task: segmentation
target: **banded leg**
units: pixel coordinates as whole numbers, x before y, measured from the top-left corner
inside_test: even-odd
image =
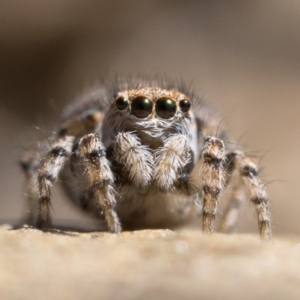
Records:
[[[37,151],[27,151],[23,156],[20,162],[20,164],[25,176],[26,182],[26,212],[24,223],[26,224],[33,225],[35,224],[35,217],[37,213],[38,202],[36,189],[38,185],[38,178],[39,170],[41,167],[41,157],[39,149],[34,149]]]
[[[244,198],[242,194],[241,188],[237,186],[234,186],[233,189],[232,193],[230,195],[229,201],[226,208],[222,219],[221,226],[221,232],[226,233],[230,233],[234,231],[235,227],[238,217],[240,209],[242,205],[243,199]]]
[[[117,162],[124,166],[129,173],[129,177],[135,186],[145,189],[149,186],[152,178],[153,166],[153,161],[152,154],[146,146],[142,145],[137,136],[129,132],[118,133],[114,145],[114,157]]]
[[[203,164],[200,171],[202,186],[203,208],[203,215],[202,228],[203,232],[208,233],[212,233],[214,230],[214,224],[221,192],[223,188],[224,174],[223,166],[225,159],[225,154],[224,143],[220,139],[213,137],[206,137],[204,146],[201,153],[201,157],[203,161]]]
[[[184,167],[187,166],[191,159],[191,152],[189,144],[186,136],[182,135],[171,135],[165,142],[163,147],[159,148],[155,154],[155,163],[154,178],[159,189],[164,192],[172,190],[173,186]]]
[[[41,168],[39,172],[38,179],[38,208],[36,224],[37,227],[43,229],[49,228],[51,224],[49,209],[51,190],[52,185],[58,178],[59,174],[62,169],[67,158],[71,155],[74,137],[67,136],[60,139],[53,145],[51,150],[47,155]]]
[[[105,149],[103,145],[95,134],[88,134],[79,140],[79,145],[80,155],[85,164],[88,177],[90,181],[90,188],[94,191],[95,197],[99,206],[103,209],[108,228],[112,232],[117,233],[121,231],[121,225],[115,209],[116,204],[114,188],[113,187],[114,177],[109,165],[109,162],[106,157]]]
[[[261,238],[265,240],[270,240],[272,232],[271,231],[271,221],[269,209],[269,203],[265,189],[265,188],[258,176],[257,167],[252,160],[243,153],[236,151],[235,154],[234,163],[237,170],[239,170],[241,178],[245,186],[247,194],[249,195],[251,201],[254,205],[256,209],[259,230]]]
[[[239,211],[242,205],[242,203],[245,198],[243,187],[241,187],[241,180],[239,172],[235,169],[235,152],[230,152],[226,154],[225,165],[225,170],[226,176],[224,190],[230,183],[232,190],[226,202],[227,202],[224,211],[220,225],[220,231],[224,233],[230,233],[234,231],[237,220],[238,219]]]

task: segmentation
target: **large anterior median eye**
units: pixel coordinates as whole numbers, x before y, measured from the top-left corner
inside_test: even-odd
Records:
[[[133,100],[131,104],[131,113],[137,117],[140,118],[145,118],[149,116],[152,112],[152,107],[153,105],[151,100],[143,96],[139,96],[134,99]]]
[[[156,101],[156,114],[160,117],[166,119],[172,118],[175,115],[176,111],[176,104],[172,99],[165,97],[161,98]]]

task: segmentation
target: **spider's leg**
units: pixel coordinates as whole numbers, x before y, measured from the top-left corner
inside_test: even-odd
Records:
[[[170,136],[165,142],[163,147],[159,148],[155,153],[155,164],[154,175],[153,177],[159,190],[166,192],[171,190],[177,182],[178,175],[182,173],[183,168],[188,165],[191,160],[191,153],[189,144],[186,136],[181,134],[176,134]]]
[[[85,164],[88,177],[90,181],[90,187],[93,191],[97,202],[104,213],[108,228],[112,232],[117,233],[121,231],[121,225],[119,219],[115,210],[116,203],[115,196],[115,192],[113,186],[114,181],[114,177],[110,167],[109,162],[106,157],[105,149],[99,138],[95,134],[91,133],[86,135],[80,139],[79,144],[80,155],[82,159]]]
[[[223,190],[224,180],[224,171],[223,167],[225,159],[225,150],[223,141],[215,137],[206,137],[205,139],[203,148],[201,154],[201,158],[203,162],[201,167],[200,172],[202,187],[203,209],[203,215],[202,228],[203,232],[208,233],[212,233],[214,230],[214,224],[221,192]]]
[[[46,156],[42,165],[39,171],[37,180],[38,184],[38,210],[37,214],[36,227],[44,229],[50,227],[51,223],[49,209],[51,190],[52,185],[58,178],[59,174],[62,169],[67,158],[71,155],[74,137],[69,136],[65,136],[65,137],[58,139],[53,145],[51,149]]]
[[[114,159],[124,167],[127,172],[128,170],[130,179],[134,185],[142,189],[146,189],[149,185],[151,181],[152,177],[153,167],[153,161],[152,154],[149,150],[147,146],[141,145],[139,138],[135,135],[129,132],[120,132],[116,137],[115,141],[113,145],[114,149]]]
[[[239,186],[233,186],[232,192],[231,192],[225,209],[222,218],[220,226],[220,231],[224,233],[231,233],[235,231],[237,219],[244,199],[244,196]]]
[[[230,191],[229,195],[226,200],[226,204],[219,227],[219,230],[224,233],[230,233],[234,231],[235,227],[238,217],[240,209],[244,200],[245,196],[241,187],[239,172],[235,168],[234,162],[235,156],[235,152],[228,152],[226,156],[224,167],[225,171],[225,184],[224,189],[230,185]]]
[[[257,166],[253,161],[242,152],[238,151],[231,153],[233,159],[233,163],[234,167],[238,172],[243,185],[246,191],[249,196],[250,200],[255,206],[258,220],[258,225],[261,238],[266,240],[270,240],[271,236],[271,221],[269,209],[269,203],[265,189],[265,188],[258,176]],[[228,210],[227,215],[232,214],[231,210],[235,209],[233,201],[232,208]]]
[[[37,211],[37,193],[36,189],[38,185],[37,181],[40,167],[41,169],[41,157],[46,154],[42,152],[40,148],[36,146],[36,149],[31,150],[25,152],[20,161],[20,165],[23,171],[25,176],[26,188],[26,212],[25,219],[23,223],[31,225],[34,225],[35,216]]]

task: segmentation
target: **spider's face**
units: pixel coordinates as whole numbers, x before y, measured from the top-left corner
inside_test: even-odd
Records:
[[[176,91],[150,87],[147,88],[123,91],[118,93],[115,99],[115,109],[121,113],[124,117],[126,116],[137,122],[159,122],[159,120],[167,122],[172,121],[176,118],[188,117],[191,106],[191,102],[189,98],[183,94]]]
[[[185,95],[175,90],[156,87],[144,87],[142,88],[125,90],[117,93],[113,101],[110,109],[105,119],[107,132],[103,132],[103,141],[108,144],[113,140],[114,136],[120,132],[135,132],[144,143],[155,145],[161,144],[163,139],[172,134],[179,133],[186,135],[192,131],[191,126],[195,123],[191,107],[191,100]]]

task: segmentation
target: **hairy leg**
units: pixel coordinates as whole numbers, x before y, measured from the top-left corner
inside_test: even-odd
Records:
[[[24,223],[26,224],[33,225],[35,224],[35,219],[37,212],[38,204],[37,193],[36,189],[38,185],[38,177],[39,171],[41,167],[41,161],[42,157],[45,153],[42,154],[40,149],[37,147],[30,151],[26,151],[20,161],[20,164],[25,176],[26,190],[26,205],[25,207],[26,211]]]
[[[238,218],[239,212],[242,205],[244,199],[244,195],[243,194],[240,186],[233,186],[233,189],[229,197],[228,202],[223,215],[220,227],[220,231],[224,233],[230,233],[234,231],[236,227],[236,223]]]
[[[121,231],[121,225],[119,219],[115,210],[116,203],[115,196],[115,192],[113,187],[114,179],[113,174],[110,168],[109,162],[106,157],[105,149],[103,145],[95,134],[88,134],[80,139],[79,144],[80,155],[86,167],[87,175],[90,181],[90,189],[94,192],[97,202],[100,207],[100,209],[104,211],[104,213],[108,228],[112,232],[117,233]]]
[[[51,224],[49,208],[52,184],[58,179],[59,174],[63,167],[66,160],[71,155],[74,137],[67,136],[57,140],[53,145],[51,149],[46,156],[39,172],[38,179],[38,208],[36,224],[38,228],[47,229]]]
[[[234,163],[235,167],[239,172],[242,181],[244,185],[251,201],[255,207],[257,215],[258,223],[259,230],[261,238],[265,240],[270,240],[272,235],[271,226],[271,220],[269,208],[269,203],[267,195],[265,188],[263,184],[259,178],[256,164],[248,157],[242,152],[236,151],[234,154]]]
[[[202,228],[203,232],[208,233],[212,233],[214,230],[214,224],[221,192],[223,188],[224,175],[224,171],[223,166],[225,159],[225,154],[224,143],[220,139],[213,137],[206,137],[204,145],[201,154],[201,158],[203,162],[200,173],[201,179],[202,188],[203,206],[203,215]]]
[[[220,225],[220,231],[224,233],[230,233],[234,231],[238,217],[241,206],[245,199],[245,196],[243,192],[243,187],[241,183],[241,179],[238,171],[235,167],[235,152],[228,152],[226,156],[224,167],[225,171],[225,184],[224,189],[229,186],[231,190],[229,196],[226,200],[226,204]]]

